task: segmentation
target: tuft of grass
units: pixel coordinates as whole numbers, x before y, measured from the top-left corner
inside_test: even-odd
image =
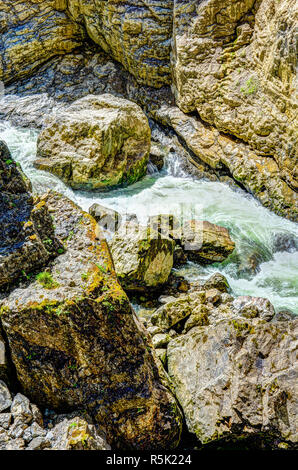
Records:
[[[255,77],[250,77],[246,82],[244,86],[241,87],[241,92],[246,95],[251,95],[255,93],[257,91],[258,87],[258,83]]]
[[[59,283],[53,279],[52,275],[50,273],[46,272],[41,272],[36,276],[36,280],[46,289],[53,289],[59,286]]]

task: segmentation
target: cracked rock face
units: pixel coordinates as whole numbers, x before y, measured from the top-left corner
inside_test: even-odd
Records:
[[[155,324],[166,334],[169,328],[177,329],[174,322],[184,319],[184,330],[168,341],[167,352],[168,372],[174,384],[176,395],[183,409],[188,429],[204,444],[223,440],[230,441],[248,438],[264,439],[270,447],[286,446],[291,448],[297,445],[297,361],[297,319],[289,319],[285,321],[271,321],[275,311],[269,301],[265,299],[249,297],[241,297],[235,300],[227,294],[218,292],[216,296],[210,291],[193,293],[171,302],[158,310],[153,318]]]
[[[55,0],[0,0],[0,7],[1,16],[0,29],[0,79],[7,83],[13,80],[19,79],[29,75],[36,69],[51,58],[55,56],[67,53],[71,51],[82,44],[84,36],[83,30],[80,26],[69,19],[65,13],[53,9],[60,3]]]
[[[124,66],[136,78],[139,83],[159,87],[170,82],[170,53],[172,29],[173,0],[95,0],[91,2],[83,0],[68,0],[68,10],[72,18],[77,22],[85,26],[89,37],[105,51]]]
[[[297,112],[296,107],[297,93],[295,27],[298,12],[296,0],[280,2],[269,0],[256,1],[252,0],[230,1],[209,0],[204,2],[177,1],[175,5],[174,20],[174,53],[173,66],[176,100],[181,110],[186,113],[197,111],[202,119],[211,124],[224,133],[234,135],[250,145],[255,152],[262,156],[272,156],[275,161],[268,163],[265,171],[274,175],[279,172],[279,178],[288,185],[289,191],[297,189]]]

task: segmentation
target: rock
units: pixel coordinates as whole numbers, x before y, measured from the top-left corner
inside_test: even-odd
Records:
[[[167,356],[166,349],[159,348],[158,347],[155,351],[158,357],[164,366],[166,365],[166,360]]]
[[[227,292],[231,289],[230,288],[229,284],[226,278],[220,273],[215,273],[203,283],[203,287],[202,285],[203,290],[217,289],[219,291],[223,293]]]
[[[12,419],[12,414],[7,412],[5,413],[1,412],[0,415],[0,428],[7,430],[9,427],[11,423]]]
[[[139,226],[133,223],[129,224],[126,223],[121,226],[119,231],[116,232],[111,242],[109,243],[117,274],[121,283],[125,290],[134,291],[145,291],[148,289],[156,289],[166,283],[169,277],[173,264],[173,255],[175,243],[172,239],[162,235],[148,227]]]
[[[102,228],[109,231],[114,232],[119,229],[122,222],[122,216],[118,212],[113,210],[114,209],[107,208],[95,202],[89,209],[89,213],[97,222]]]
[[[157,142],[152,141],[151,143],[150,156],[150,160],[156,167],[159,171],[163,168],[165,160],[168,154],[167,148],[163,146]]]
[[[18,380],[25,395],[40,407],[63,411],[85,409],[97,423],[106,427],[108,443],[125,448],[145,449],[174,447],[179,443],[181,428],[181,416],[173,396],[168,389],[169,385],[152,350],[144,329],[137,320],[126,295],[118,283],[108,248],[103,238],[98,241],[95,234],[96,221],[66,198],[55,193],[48,193],[44,198],[53,218],[56,235],[63,239],[65,253],[55,259],[47,268],[47,277],[54,285],[52,289],[47,289],[39,279],[32,278],[29,284],[14,288],[2,302],[0,319],[8,340],[12,360],[15,366]]]
[[[127,100],[121,99],[109,94],[105,94],[98,96],[90,95],[77,101],[71,105],[49,116],[47,123],[38,138],[37,151],[38,158],[34,163],[36,167],[53,173],[73,188],[103,190],[133,183],[143,177],[146,173],[150,147],[150,128],[146,117],[139,106]]]
[[[48,447],[49,447],[49,442],[44,439],[45,438],[39,437],[35,437],[37,438],[32,439],[27,448],[27,450],[43,450]]]
[[[209,0],[195,4],[184,2],[176,2],[174,9],[174,25],[175,37],[173,57],[173,66],[175,93],[178,106],[185,113],[197,112],[202,120],[216,126],[223,133],[233,135],[246,142],[260,155],[273,156],[274,160],[263,168],[259,168],[259,172],[266,171],[274,173],[280,170],[279,179],[285,181],[289,188],[297,189],[297,155],[295,145],[297,138],[297,118],[295,96],[296,65],[295,46],[295,20],[297,13],[297,1],[289,0],[277,4],[274,0],[261,0],[256,9],[255,0],[242,0],[235,4],[227,0]],[[242,174],[248,169],[243,165]]]
[[[178,245],[175,246],[174,255],[174,267],[177,268],[182,266],[186,264],[188,260],[187,261],[187,257],[182,247]]]
[[[69,13],[74,20],[86,27],[87,32],[91,39],[118,62],[122,63],[127,70],[134,75],[137,81],[142,84],[159,87],[170,82],[170,53],[172,28],[173,0],[151,0],[144,2],[140,0],[125,0],[125,2],[115,2],[111,0],[100,0],[96,2],[88,3],[82,0],[69,0],[68,5]]]
[[[11,412],[15,421],[23,423],[29,424],[32,422],[33,416],[31,408],[29,399],[20,393],[18,393],[14,398],[11,407]]]
[[[230,238],[228,230],[226,228],[204,221],[192,220],[183,224],[183,229],[181,241],[182,246],[189,260],[195,261],[203,264],[207,264],[224,261],[233,251],[235,247],[235,243]]]
[[[202,291],[203,292],[196,292],[189,294],[181,294],[178,298],[171,300],[167,303],[158,309],[156,311],[151,317],[151,323],[164,331],[168,330],[187,318],[191,315],[195,313],[201,313],[201,307],[205,302],[206,298],[206,294]]]
[[[252,318],[259,317],[267,321],[272,320],[275,314],[275,311],[273,306],[268,299],[257,297],[241,296],[234,300],[233,304],[233,308],[239,316],[240,315],[246,318]]]
[[[169,214],[158,214],[160,215],[150,216],[148,219],[147,226],[151,229],[157,232],[166,237],[174,238],[179,238],[181,235],[181,227],[180,223],[177,218],[173,215]]]
[[[10,368],[6,352],[6,346],[4,340],[1,335],[1,329],[0,331],[0,380],[4,381],[4,382],[8,383],[10,376]]]
[[[288,321],[292,320],[296,318],[296,315],[290,311],[286,310],[284,310],[275,314],[274,319],[274,321]]]
[[[264,156],[252,151],[248,145],[229,136],[205,124],[195,116],[185,114],[177,107],[164,103],[152,112],[155,118],[166,126],[172,127],[188,148],[193,153],[193,157],[188,153],[187,158],[194,165],[199,164],[195,161],[203,162],[219,173],[227,168],[237,182],[262,203],[266,207],[278,214],[295,221],[298,221],[298,206],[296,193],[284,180],[282,176],[282,166],[280,169],[275,160],[268,155]]]
[[[171,338],[169,335],[161,333],[162,334],[157,334],[153,336],[152,341],[153,345],[155,349],[166,347],[169,342]]]
[[[295,343],[297,336],[297,319],[287,322],[269,323],[261,319],[225,318],[219,314],[210,318],[210,325],[196,326],[185,334],[171,340],[167,349],[167,362],[169,374],[173,381],[177,396],[184,413],[188,429],[203,444],[213,442],[236,441],[256,437],[259,446],[262,441],[273,448],[280,442],[285,442],[294,448],[298,440],[297,429],[297,367],[295,363]]]
[[[288,233],[277,233],[273,235],[273,252],[288,252],[292,253],[296,251],[298,251],[298,237],[292,234]]]
[[[20,169],[11,157],[9,150],[4,142],[0,142],[0,217],[2,229],[0,235],[0,287],[11,283],[21,276],[25,277],[33,270],[43,266],[63,248],[55,235],[52,221],[46,205],[39,197],[33,199],[30,184]]]
[[[97,427],[89,423],[81,417],[77,417],[73,418],[65,419],[48,432],[46,438],[50,443],[52,450],[111,450],[111,448],[107,442],[103,433],[99,431]]]
[[[53,1],[49,0],[29,2],[26,0],[0,0],[1,22],[0,53],[0,79],[6,83],[31,75],[35,69],[39,67],[46,62],[52,57],[70,52],[82,44],[84,36],[83,30],[80,26],[69,19],[65,13],[61,12],[55,11]]]
[[[11,395],[5,383],[1,380],[0,381],[0,413],[11,407],[12,401]]]

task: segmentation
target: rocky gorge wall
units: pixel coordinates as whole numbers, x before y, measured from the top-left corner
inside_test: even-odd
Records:
[[[226,172],[270,209],[293,220],[297,220],[297,93],[295,29],[298,8],[295,0],[276,2],[272,0],[220,1],[216,0],[200,1],[179,0],[162,2],[158,0],[126,2],[112,0],[89,2],[81,0],[32,1],[0,2],[2,36],[0,48],[1,61],[0,77],[8,87],[6,93],[26,95],[44,91],[48,94],[55,90],[55,100],[73,100],[95,91],[100,92],[104,89],[138,102],[153,118],[173,128],[198,159],[221,172]],[[91,40],[98,56],[97,62],[89,53]],[[85,72],[79,81],[75,79],[82,66]],[[38,76],[38,70],[42,65],[42,73]],[[178,123],[171,117],[178,116]]]

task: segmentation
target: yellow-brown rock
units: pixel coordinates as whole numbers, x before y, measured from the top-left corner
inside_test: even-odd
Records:
[[[97,0],[93,1],[77,0],[68,0],[68,10],[72,18],[85,27],[90,38],[116,60],[123,64],[128,71],[133,74],[139,83],[159,87],[170,82],[171,77],[170,68],[170,56],[172,28],[173,0]]]
[[[224,133],[233,135],[248,143],[257,154],[273,157],[276,163],[273,175],[279,172],[279,177],[291,188],[297,190],[297,128],[297,89],[295,31],[295,23],[297,23],[298,7],[296,0],[277,1],[273,0],[209,0],[202,2],[179,1],[175,3],[174,22],[174,31],[175,35],[173,68],[177,103],[181,110],[186,113],[197,111],[202,119],[211,124]]]
[[[4,83],[8,83],[30,75],[34,70],[54,56],[64,54],[71,51],[82,44],[85,35],[83,29],[77,24],[67,17],[65,12],[55,10],[56,7],[61,9],[62,3],[56,0],[0,0],[1,23],[0,28],[0,78]]]

